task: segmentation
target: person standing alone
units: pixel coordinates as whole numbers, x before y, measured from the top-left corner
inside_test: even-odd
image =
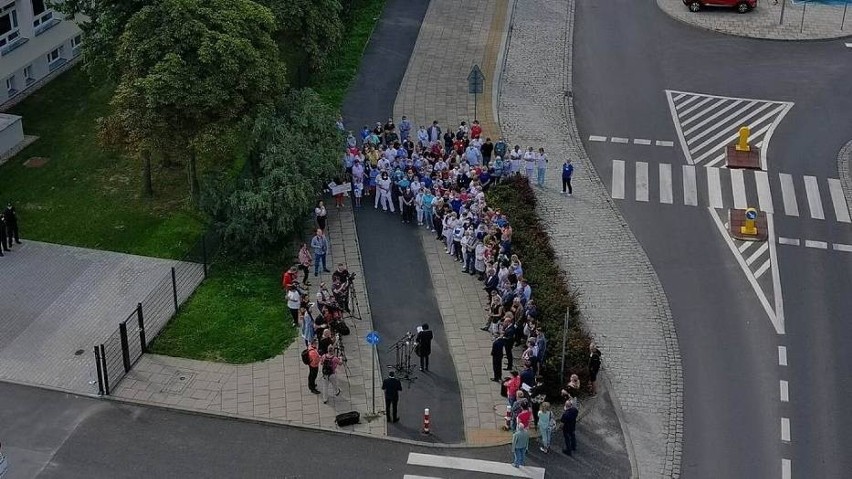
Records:
[[[537,185],[543,188],[545,184],[545,176],[547,168],[547,157],[545,153],[544,148],[539,148],[538,153],[535,158],[536,165],[537,171]]]
[[[565,195],[567,190],[567,196],[571,196],[573,191],[572,188],[571,181],[573,174],[574,169],[571,158],[565,160],[562,167],[562,191]]]
[[[328,241],[322,229],[317,229],[316,234],[311,241],[311,245],[314,255],[314,268],[315,276],[318,276],[320,267],[321,264],[324,272],[328,273],[331,271],[326,268],[326,257],[329,247]]]
[[[309,391],[314,394],[322,394],[317,388],[316,381],[318,375],[321,358],[317,348],[318,341],[314,338],[311,342],[307,350],[308,354],[308,362],[309,370],[308,381]]]
[[[416,337],[417,349],[417,353],[420,358],[420,371],[429,371],[429,357],[431,353],[431,344],[433,337],[433,333],[429,328],[428,324],[424,323],[421,328]]]
[[[525,457],[529,444],[529,435],[526,428],[521,424],[519,424],[512,437],[513,459],[513,466],[517,468],[524,465],[525,461]]]
[[[401,382],[396,378],[394,372],[390,371],[387,378],[383,381],[382,388],[385,396],[386,414],[387,421],[395,423],[399,421],[398,414],[398,407],[399,393],[402,389]]]
[[[11,248],[13,239],[16,244],[21,244],[19,237],[18,224],[16,211],[12,203],[9,202],[3,213],[6,225],[6,230],[8,241],[8,247]]]
[[[572,400],[567,400],[564,407],[564,411],[561,417],[562,428],[563,432],[564,444],[563,453],[570,456],[576,449],[576,438],[575,434],[578,411]]]

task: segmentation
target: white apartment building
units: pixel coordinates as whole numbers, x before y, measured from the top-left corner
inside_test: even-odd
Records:
[[[7,109],[74,63],[79,55],[82,42],[82,33],[73,19],[68,19],[61,13],[53,10],[50,5],[50,0],[0,0],[0,111]]]

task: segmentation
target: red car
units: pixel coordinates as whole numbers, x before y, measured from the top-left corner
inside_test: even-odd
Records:
[[[696,12],[705,7],[735,7],[738,13],[745,13],[757,7],[758,0],[683,0],[683,2],[692,12]]]

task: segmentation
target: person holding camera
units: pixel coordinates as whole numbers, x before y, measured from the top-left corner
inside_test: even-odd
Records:
[[[420,359],[420,371],[429,371],[429,357],[431,353],[431,345],[433,338],[433,333],[429,328],[428,324],[424,323],[418,332],[415,339],[416,343],[415,349]]]

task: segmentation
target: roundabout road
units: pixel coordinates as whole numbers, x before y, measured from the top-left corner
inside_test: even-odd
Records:
[[[852,229],[837,181],[837,152],[852,134],[852,52],[840,41],[797,43],[743,39],[691,28],[670,18],[649,3],[618,0],[606,3],[578,1],[574,42],[574,92],[579,130],[596,168],[648,254],[667,293],[676,324],[684,366],[684,477],[784,477],[787,466],[795,477],[841,477],[852,469],[852,458],[843,453],[844,432],[852,428],[852,414],[842,406],[852,392],[848,373],[852,363],[843,346],[852,341],[852,325],[846,319],[851,308],[852,260]],[[723,232],[729,206],[758,205],[772,211],[772,241],[762,245],[729,241]],[[725,169],[719,155],[742,123],[752,125],[753,143],[765,142],[767,171],[738,173]]]

